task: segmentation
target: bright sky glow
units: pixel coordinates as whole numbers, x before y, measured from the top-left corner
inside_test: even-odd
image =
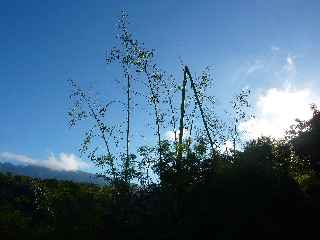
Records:
[[[167,131],[166,131],[165,135],[165,139],[166,139],[173,142],[174,140],[175,142],[175,136],[174,131],[170,130],[169,130]],[[187,139],[189,137],[189,133],[188,129],[184,129],[183,132],[183,139]],[[176,131],[176,137],[178,141],[179,138],[179,130]]]
[[[256,117],[240,124],[240,130],[245,130],[247,138],[256,138],[260,136],[270,136],[276,138],[280,138],[284,136],[286,130],[288,130],[289,126],[295,122],[294,119],[306,120],[312,118],[312,112],[310,108],[310,103],[320,103],[320,98],[314,95],[311,90],[307,88],[299,90],[289,89],[279,89],[273,88],[268,90],[263,94],[258,97],[256,107]]]

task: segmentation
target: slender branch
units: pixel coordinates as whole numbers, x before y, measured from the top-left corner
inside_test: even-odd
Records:
[[[90,111],[94,117],[98,125],[99,131],[101,132],[101,136],[103,140],[107,150],[108,154],[108,158],[110,161],[109,165],[110,163],[113,179],[113,183],[116,179],[116,170],[114,164],[114,163],[109,146],[106,135],[105,134],[105,129],[104,129],[100,119],[99,119],[92,106],[91,105],[89,100],[85,98],[85,100],[90,110]],[[110,134],[111,136],[111,133]]]
[[[96,121],[98,125],[99,129],[101,133],[101,136],[103,139],[107,149],[108,155],[111,156],[111,154],[108,142],[107,141],[105,134],[105,130],[102,129],[104,128],[102,128],[100,119],[99,119],[93,109],[90,105],[89,103],[89,106],[90,110],[94,117],[94,118]]]
[[[101,134],[101,136],[103,140],[107,150],[109,156],[111,156],[111,153],[107,139],[105,135],[105,130],[102,125],[101,121],[98,117],[93,108],[91,104],[90,105],[90,101],[86,96],[86,94],[82,91],[84,90],[79,89],[83,97],[83,98],[88,106],[89,109],[96,122],[98,126],[98,128]]]
[[[151,92],[151,96],[153,97],[152,101],[154,109],[156,124],[157,128],[157,132],[159,151],[160,169],[162,169],[163,164],[163,160],[161,146],[161,141],[160,124],[159,109],[157,104],[158,102],[156,96],[155,90],[151,80],[152,78],[149,73],[147,68],[147,64],[144,65],[144,70],[146,74],[147,75],[149,88]],[[160,175],[162,175],[162,171],[160,171]],[[161,176],[160,177],[161,179]]]
[[[168,87],[166,83],[166,81],[163,81],[164,86],[166,90],[168,99],[169,105],[171,112],[171,119],[174,135],[174,140],[176,141],[174,141],[176,148],[177,146],[177,138],[176,121],[175,114],[172,101],[172,97],[170,96],[170,92]]]

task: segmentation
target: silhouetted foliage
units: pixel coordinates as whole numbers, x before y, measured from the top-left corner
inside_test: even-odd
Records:
[[[288,138],[293,147],[295,153],[307,163],[309,163],[314,171],[319,175],[320,173],[320,154],[319,150],[320,146],[320,112],[315,105],[312,105],[311,108],[313,111],[313,115],[311,119],[306,121],[297,120],[297,124],[293,125],[288,132]]]
[[[241,148],[238,124],[249,117],[249,90],[242,90],[232,101],[233,112],[230,122],[223,122],[214,111],[215,98],[207,94],[211,78],[207,68],[198,79],[192,75],[188,66],[184,65],[181,72],[183,82],[179,87],[172,75],[163,71],[153,62],[154,51],[148,50],[133,38],[127,27],[126,14],[120,18],[119,33],[120,46],[112,49],[106,60],[108,64],[114,63],[120,64],[126,84],[126,101],[123,105],[126,113],[124,125],[117,125],[109,122],[107,117],[108,109],[119,100],[112,100],[105,104],[99,104],[97,99],[84,90],[74,81],[70,81],[73,90],[70,97],[74,104],[69,113],[71,126],[82,120],[90,120],[90,125],[86,132],[80,151],[83,157],[87,157],[103,170],[102,175],[107,181],[106,186],[99,186],[52,180],[39,180],[26,177],[0,174],[0,236],[4,239],[19,239],[23,238],[44,239],[94,239],[100,237],[114,239],[200,239],[209,237],[213,239],[260,239],[297,238],[308,239],[310,235],[316,232],[317,222],[313,220],[320,214],[318,203],[320,199],[319,156],[320,113],[313,105],[313,118],[307,121],[298,120],[296,125],[292,126],[285,139],[277,140],[267,137],[262,137],[248,142]],[[153,111],[156,143],[140,147],[136,152],[129,148],[133,127],[131,113],[134,107],[132,100],[136,92],[134,81],[140,78],[147,88],[147,102]],[[224,152],[219,149],[228,140],[233,141],[233,149]],[[174,139],[166,139],[161,135],[161,131],[170,129],[174,134]],[[121,142],[125,146],[123,151],[118,149]]]

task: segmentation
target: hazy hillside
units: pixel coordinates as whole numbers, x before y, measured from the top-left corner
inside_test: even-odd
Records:
[[[92,183],[101,185],[105,183],[102,179],[98,178],[93,174],[81,171],[64,171],[52,170],[44,167],[34,166],[27,166],[15,165],[8,163],[0,163],[0,172],[4,173],[8,172],[13,174],[16,175],[28,176],[36,178],[45,179],[51,179],[64,180],[82,183]]]

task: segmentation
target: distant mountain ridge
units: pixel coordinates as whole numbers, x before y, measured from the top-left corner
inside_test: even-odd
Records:
[[[106,184],[101,178],[97,178],[96,175],[87,172],[79,171],[65,171],[53,170],[48,168],[31,165],[25,165],[27,166],[20,165],[16,165],[6,162],[0,162],[0,172],[5,173],[10,173],[14,175],[19,175],[32,177],[42,179],[55,179],[60,180],[71,181],[79,183],[90,183],[100,185]]]

